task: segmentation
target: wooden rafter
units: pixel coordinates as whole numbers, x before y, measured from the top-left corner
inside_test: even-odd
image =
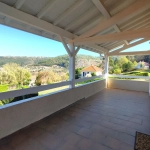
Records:
[[[108,53],[108,55],[113,55],[117,54],[122,51],[135,46],[145,42],[149,40],[150,38],[145,38],[147,39],[143,39],[139,41],[133,43],[129,45],[126,45],[123,47],[114,51]]]
[[[111,14],[109,12],[106,8],[104,4],[103,4],[101,0],[92,0],[93,2],[102,14],[108,19],[112,18],[111,17]],[[115,31],[120,32],[121,32],[121,31],[117,25],[116,23],[113,27],[115,30]],[[129,45],[128,41],[126,40],[124,40],[124,42],[125,44]]]
[[[123,52],[115,54],[112,54],[108,56],[113,56],[126,55],[150,55],[150,50],[146,50],[148,51],[143,51],[129,52]]]
[[[115,15],[111,18],[101,23],[100,23],[96,26],[88,31],[77,38],[73,40],[74,42],[78,39],[89,37],[97,33],[114,25],[118,23],[120,23],[127,20],[128,19],[129,19],[143,11],[149,8],[150,7],[150,3],[149,0],[137,0],[136,2],[125,9],[121,11],[117,14]]]
[[[110,42],[117,41],[126,40],[130,40],[140,38],[146,38],[150,37],[150,28],[144,28],[146,29],[131,30],[118,33],[109,34],[98,36],[96,36],[88,38],[80,39],[75,42],[75,44],[80,44],[99,43]]]
[[[48,32],[53,33],[59,35],[57,34],[64,36],[64,37],[69,39],[73,39],[74,35],[71,33],[51,24],[52,23],[49,23],[38,18],[29,14],[23,12],[7,5],[1,2],[0,3],[0,14],[5,16],[9,18],[23,23],[32,27],[34,27],[42,30]]]

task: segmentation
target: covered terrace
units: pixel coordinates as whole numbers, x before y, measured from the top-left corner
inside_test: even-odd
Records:
[[[150,40],[150,0],[59,0],[0,0],[0,24],[8,26],[61,42],[65,48],[69,56],[69,81],[25,89],[0,93],[0,99],[4,99],[14,97],[63,86],[68,85],[70,88],[54,93],[27,99],[9,104],[0,107],[0,150],[91,150],[134,150],[135,132],[139,131],[150,135],[150,111],[149,88],[149,82],[145,81],[116,80],[108,78],[108,68],[109,56],[128,55],[150,55],[150,50],[130,51],[124,51],[127,49]],[[75,80],[75,56],[81,48],[97,53],[105,58],[105,72],[103,76],[79,79]],[[75,86],[75,83],[95,78],[102,78],[102,80],[93,82],[80,86]],[[143,78],[149,80],[149,77],[136,77],[133,78]],[[122,78],[129,78],[129,76],[125,76]]]

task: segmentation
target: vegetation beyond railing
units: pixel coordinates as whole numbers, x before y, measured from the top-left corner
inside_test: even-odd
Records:
[[[77,79],[75,81],[76,84],[84,84],[90,82],[96,81],[102,79],[103,79],[104,75],[100,75],[102,76],[96,76],[88,77]]]
[[[150,80],[150,77],[148,76],[139,76],[125,75],[119,75],[109,74],[109,78],[123,79],[143,79]]]

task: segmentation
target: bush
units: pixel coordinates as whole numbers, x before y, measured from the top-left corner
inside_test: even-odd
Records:
[[[75,79],[79,79],[79,75],[77,74],[75,74]]]
[[[4,92],[8,91],[8,85],[0,85],[0,92]]]
[[[134,71],[130,72],[130,74],[132,74],[141,73],[138,71]]]
[[[114,74],[121,74],[121,69],[115,69],[114,72]]]
[[[143,76],[149,76],[149,73],[145,72],[144,71]]]
[[[0,101],[0,106],[3,106],[3,104],[1,100]]]
[[[27,85],[23,86],[22,85],[22,89],[25,89],[30,87]]]
[[[4,105],[9,103],[15,98],[7,98],[9,99],[4,99],[0,101],[4,104],[2,105]]]
[[[149,73],[145,72],[139,72],[131,75],[140,76],[149,76]]]
[[[92,76],[96,76],[96,73],[92,72],[91,74]]]
[[[147,72],[134,71],[132,72],[125,73],[122,75],[126,75],[137,76],[149,76],[149,73]]]

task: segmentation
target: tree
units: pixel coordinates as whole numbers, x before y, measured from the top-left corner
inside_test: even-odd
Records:
[[[133,63],[134,67],[138,66],[137,65],[137,62],[135,60]]]
[[[62,81],[67,80],[68,80],[68,75],[67,74],[63,74],[62,76],[52,71],[44,70],[45,71],[40,71],[37,76],[36,79],[35,84],[38,86],[44,84],[49,84]]]
[[[61,75],[61,81],[67,81],[69,78],[68,74],[64,73]]]
[[[109,57],[109,74],[113,74],[114,72],[114,61],[112,57]]]
[[[113,67],[114,65],[114,61],[112,57],[109,57],[109,66]]]
[[[135,56],[126,56],[127,59],[133,63],[135,60]]]
[[[136,65],[137,67],[137,63],[138,62],[134,61],[134,57],[130,56],[132,57],[128,56],[125,57],[126,56],[124,56],[122,57],[116,57],[116,58],[113,62],[113,60],[110,56],[110,62],[109,60],[110,64],[109,69],[109,73],[116,73],[114,74],[118,73],[116,74],[126,71],[130,71],[134,69],[135,67]]]
[[[78,79],[80,77],[82,68],[79,68],[75,69],[75,79]]]
[[[123,71],[130,71],[134,69],[134,65],[131,61],[127,61],[129,62],[123,64],[122,67]]]
[[[13,85],[17,84],[21,86],[20,87],[24,85],[28,85],[30,81],[31,77],[31,76],[30,72],[26,69],[25,69],[17,64],[13,63],[7,63],[9,64],[5,64],[2,69],[2,71],[0,71],[0,83],[3,84],[8,84]]]
[[[118,60],[117,64],[121,69],[122,67],[122,65],[126,63],[128,63],[129,60],[124,56],[122,58],[121,56]]]

